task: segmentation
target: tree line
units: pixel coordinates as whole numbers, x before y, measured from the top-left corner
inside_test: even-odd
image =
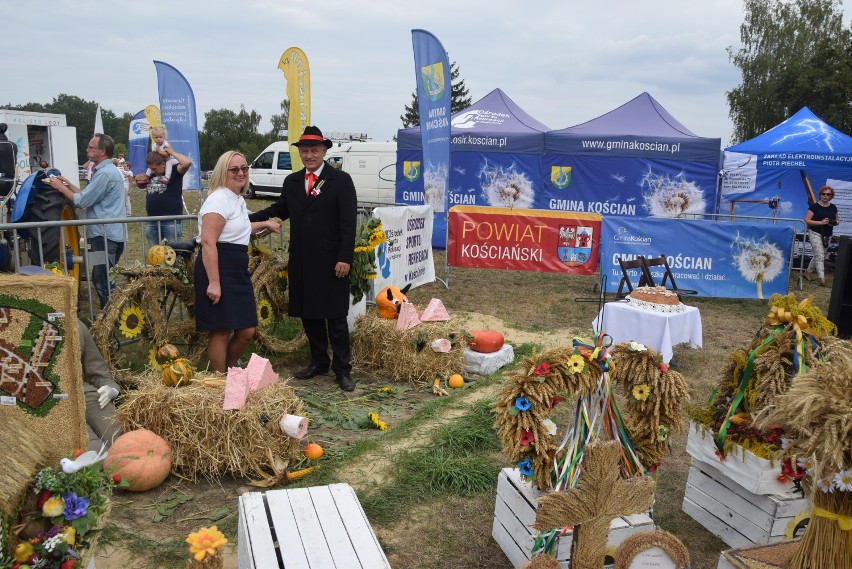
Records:
[[[281,104],[282,113],[273,115],[271,119],[272,127],[267,133],[260,130],[261,115],[254,111],[247,111],[241,106],[238,112],[228,109],[214,109],[204,114],[204,129],[199,132],[199,147],[202,169],[208,170],[213,168],[218,157],[227,150],[239,149],[250,161],[273,141],[280,140],[282,130],[286,129],[289,101],[285,99]],[[74,95],[60,94],[47,104],[32,102],[19,105],[8,104],[3,107],[10,110],[62,114],[66,115],[66,124],[76,128],[76,133],[79,165],[87,162],[86,147],[93,133],[98,103]],[[126,111],[120,114],[101,106],[101,115],[105,133],[111,136],[116,144],[116,154],[126,155],[130,123],[134,115]],[[178,152],[185,152],[178,147]]]

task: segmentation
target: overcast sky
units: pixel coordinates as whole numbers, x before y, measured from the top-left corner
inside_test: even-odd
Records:
[[[262,131],[285,96],[285,79],[276,66],[282,51],[294,45],[306,52],[311,67],[312,121],[325,131],[365,132],[375,141],[389,140],[401,125],[400,117],[416,86],[410,29],[419,27],[435,34],[459,68],[474,101],[498,87],[535,118],[554,130],[578,124],[608,112],[646,90],[696,135],[721,138],[724,147],[731,141],[732,127],[724,94],[740,82],[739,72],[730,62],[725,48],[739,45],[739,27],[743,19],[742,0],[647,0],[567,0],[546,2],[533,0],[436,0],[431,2],[376,0],[333,0],[296,3],[288,0],[179,0],[168,2],[127,0],[115,3],[61,0],[33,4],[12,0],[1,0],[4,56],[0,57],[0,105],[50,101],[61,92],[96,101],[116,113],[135,112],[157,101],[157,83],[153,60],[163,60],[182,72],[194,89],[201,127],[205,111],[218,108],[255,110],[263,116]]]

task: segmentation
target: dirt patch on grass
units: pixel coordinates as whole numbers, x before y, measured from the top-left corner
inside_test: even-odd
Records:
[[[451,406],[425,424],[417,428],[406,438],[383,445],[380,449],[361,456],[351,463],[344,465],[335,472],[339,482],[348,483],[359,492],[378,488],[392,475],[393,455],[402,450],[414,450],[428,445],[430,434],[455,419],[467,413],[468,407],[483,399],[494,396],[499,388],[496,383],[460,396],[453,390],[451,396],[458,397]]]

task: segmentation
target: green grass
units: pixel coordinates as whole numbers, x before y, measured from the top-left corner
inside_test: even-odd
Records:
[[[360,499],[370,520],[380,524],[399,519],[407,510],[426,499],[433,500],[449,496],[469,496],[494,491],[500,467],[497,457],[500,444],[492,427],[494,419],[493,400],[479,402],[472,406],[467,414],[454,420],[451,424],[437,428],[430,443],[423,448],[396,453],[391,458],[396,468],[392,480]]]

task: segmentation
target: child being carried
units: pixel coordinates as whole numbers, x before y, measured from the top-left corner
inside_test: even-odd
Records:
[[[158,153],[166,159],[166,167],[164,175],[160,178],[163,184],[168,184],[171,176],[173,167],[178,164],[178,160],[167,150],[171,147],[170,143],[166,141],[167,131],[164,126],[160,125],[150,128],[152,140],[151,150]],[[150,178],[154,175],[149,167],[146,171],[146,175]]]

